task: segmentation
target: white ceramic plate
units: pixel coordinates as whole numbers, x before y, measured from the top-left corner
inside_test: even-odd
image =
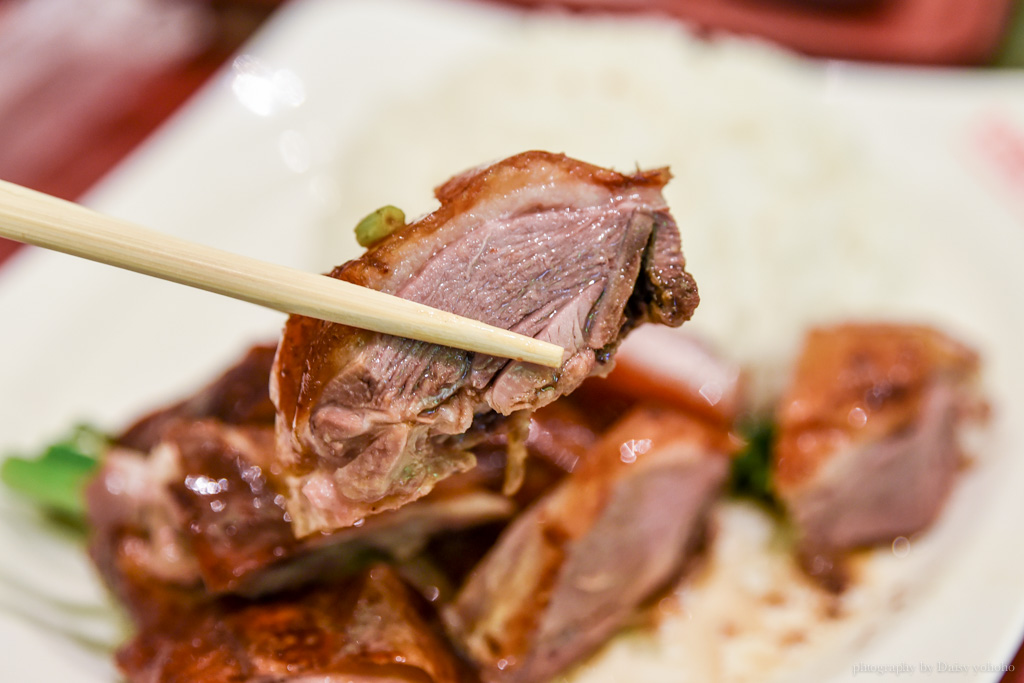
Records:
[[[1024,402],[1017,391],[1024,378],[1017,342],[1022,336],[1024,193],[999,150],[999,136],[1024,129],[1024,76],[888,70],[825,63],[803,64],[761,48],[744,48],[737,62],[729,49],[695,56],[692,41],[680,48],[691,53],[680,74],[704,74],[689,84],[702,97],[714,100],[713,78],[737,85],[750,77],[781,128],[789,116],[814,128],[818,116],[828,119],[819,143],[838,159],[856,155],[835,185],[871,175],[872,185],[897,188],[857,220],[892,217],[899,257],[861,263],[852,251],[838,265],[851,279],[799,287],[794,296],[808,299],[808,321],[828,318],[829,296],[842,299],[833,313],[912,313],[953,327],[984,350],[996,413],[983,456],[964,479],[937,528],[919,546],[920,589],[840,652],[822,652],[809,680],[847,680],[857,666],[962,664],[969,669],[955,680],[998,681],[996,672],[1015,652],[1024,622],[1024,540],[1016,526],[1024,514],[1024,457],[1014,428],[1024,425]],[[418,0],[309,0],[291,4],[199,96],[88,197],[90,206],[164,231],[288,265],[320,270],[351,256],[350,220],[384,203],[370,190],[381,186],[418,209],[428,201],[411,193],[440,182],[435,165],[452,173],[518,145],[521,131],[478,123],[489,137],[467,144],[473,125],[438,126],[447,117],[431,92],[465,82],[467,66],[505,58],[528,45],[530,27],[518,15],[486,6]],[[0,451],[29,451],[81,419],[113,429],[147,409],[189,391],[250,343],[277,335],[282,315],[63,256],[31,249],[0,270],[0,417]],[[115,680],[109,647],[124,637],[80,549],[45,528],[32,510],[0,490],[0,631],[5,679],[21,681]],[[676,170],[688,258],[705,291],[706,322],[694,322],[710,336],[724,336],[751,301],[731,307],[723,272],[739,278],[750,263],[719,254],[700,226],[730,225],[744,209],[729,195],[703,213],[689,210],[685,188],[738,170],[726,160],[719,171],[706,165]],[[521,138],[573,152],[581,127],[600,139],[615,121],[548,111],[542,136]],[[857,273],[899,269],[901,258],[914,277],[913,287],[888,294],[871,289]],[[762,320],[749,329],[771,349],[764,357],[749,352],[745,360],[779,365],[798,331],[775,336]],[[612,147],[594,145],[587,160],[627,165]],[[656,139],[639,142],[635,162],[660,163]],[[709,109],[687,120],[697,141],[704,121],[732,120]],[[426,115],[423,147],[404,147]],[[516,93],[516,68],[493,79]],[[636,75],[660,69],[637,54]],[[776,186],[738,181],[739,193]],[[442,161],[418,163],[445,148],[454,151]],[[835,292],[866,289],[869,294],[844,298]]]

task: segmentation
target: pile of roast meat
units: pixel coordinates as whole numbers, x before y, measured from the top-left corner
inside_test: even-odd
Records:
[[[262,681],[543,682],[568,671],[683,581],[713,536],[709,522],[744,443],[736,424],[746,407],[743,372],[676,328],[693,314],[699,299],[680,247],[680,235],[660,191],[670,177],[666,169],[625,175],[550,153],[529,152],[457,176],[435,191],[441,208],[416,222],[377,232],[364,255],[331,271],[331,276],[559,344],[565,349],[561,368],[543,368],[292,315],[278,344],[255,347],[198,394],[138,420],[118,437],[88,491],[92,557],[134,624],[134,635],[117,653],[118,665],[130,681]],[[956,432],[983,409],[975,387],[979,361],[974,351],[936,331],[920,326],[854,323],[811,331],[776,411],[770,468],[773,494],[799,534],[794,553],[823,590],[842,590],[848,553],[922,530],[936,518],[962,463]],[[623,338],[636,328],[644,353],[614,357]]]

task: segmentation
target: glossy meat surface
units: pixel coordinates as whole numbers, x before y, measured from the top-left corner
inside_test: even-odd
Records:
[[[136,574],[180,586],[202,585],[208,592],[257,594],[292,587],[342,572],[374,551],[404,559],[416,553],[432,535],[505,519],[515,511],[515,503],[496,492],[501,470],[470,473],[450,478],[434,494],[401,509],[376,516],[363,525],[299,540],[293,534],[280,484],[274,476],[276,445],[268,387],[273,348],[260,346],[249,350],[236,364],[191,397],[157,411],[132,425],[105,456],[102,468],[87,490],[88,513],[92,529],[92,553],[110,583],[117,582],[109,570],[113,558],[125,556]]]
[[[268,474],[275,442],[272,428],[229,425],[210,419],[169,422],[160,441],[149,455],[121,448],[111,452],[87,494],[97,553],[131,553],[139,572],[184,586],[201,584],[207,591],[258,594],[295,586],[345,571],[371,552],[383,552],[401,559],[416,553],[432,535],[508,518],[515,509],[514,503],[486,487],[489,482],[468,474],[454,477],[430,495],[404,508],[379,515],[360,526],[298,540],[293,534],[281,494]]]
[[[913,534],[933,522],[953,485],[962,460],[958,437],[963,418],[977,414],[982,405],[975,386],[979,362],[976,352],[934,329],[918,326],[878,324],[849,324],[812,331],[808,336],[793,379],[779,407],[774,472],[776,489],[800,531],[802,553],[810,571],[828,580],[838,555],[848,550]]]
[[[478,467],[440,482],[429,495],[399,509],[374,516],[359,526],[297,540],[292,531],[279,487],[272,473],[276,444],[272,428],[258,419],[255,424],[230,424],[214,416],[231,415],[230,406],[253,404],[252,396],[265,398],[270,362],[252,364],[258,353],[248,352],[240,362],[193,397],[156,412],[133,425],[118,443],[149,444],[147,452],[120,445],[107,452],[102,469],[87,490],[94,554],[103,566],[110,555],[129,554],[135,573],[180,586],[202,585],[210,593],[260,594],[291,588],[344,572],[370,554],[382,552],[402,562],[416,555],[435,536],[504,520],[547,490],[565,472],[571,471],[597,437],[595,426],[569,401],[557,402],[531,414],[525,447],[531,458],[527,463],[526,481],[511,499],[500,494],[508,444],[506,424],[475,425],[484,433],[477,438]],[[240,376],[249,388],[249,399],[217,387],[238,386]],[[231,401],[210,400],[209,396],[232,396]]]
[[[210,601],[172,592],[164,593],[162,608],[154,611],[155,617],[140,620],[138,634],[118,652],[118,665],[132,683],[194,683],[198,681],[232,683],[453,683],[462,680],[457,661],[448,645],[433,629],[424,605],[389,566],[377,564],[345,582],[260,601],[247,601],[223,599]]]
[[[473,466],[473,458],[459,438],[478,415],[491,411],[503,415],[538,408],[575,389],[584,379],[606,367],[623,334],[643,321],[678,325],[690,317],[698,301],[695,284],[684,268],[678,232],[659,191],[670,177],[665,169],[627,176],[553,154],[530,151],[457,177],[438,189],[439,210],[383,239],[363,256],[332,271],[331,276],[563,345],[567,352],[560,370],[482,356],[296,316],[289,318],[278,352],[271,390],[277,406],[281,464],[288,487],[286,504],[298,535],[353,525],[373,514],[405,504],[427,493],[437,481]]]

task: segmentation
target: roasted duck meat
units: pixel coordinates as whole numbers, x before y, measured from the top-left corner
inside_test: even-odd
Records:
[[[591,652],[615,632],[643,602],[677,579],[685,561],[704,538],[707,512],[727,474],[731,442],[725,432],[668,407],[640,406],[621,420],[581,460],[574,473],[515,519],[472,573],[445,616],[451,635],[476,665],[485,681],[510,682],[545,681]]]
[[[201,583],[211,593],[263,594],[342,573],[374,551],[404,562],[420,551],[432,536],[504,520],[545,491],[572,468],[596,438],[597,428],[569,401],[559,401],[532,413],[522,445],[530,456],[525,483],[512,499],[500,495],[509,439],[506,423],[474,425],[485,432],[476,439],[477,468],[442,480],[428,496],[402,508],[374,516],[359,526],[297,539],[292,532],[280,487],[272,473],[276,443],[267,412],[248,407],[270,405],[267,389],[272,351],[260,346],[248,351],[239,362],[193,396],[142,418],[120,436],[87,491],[95,557],[130,551],[138,570],[158,580],[185,586]]]
[[[957,436],[965,416],[978,415],[985,409],[975,386],[980,359],[973,350],[933,329],[919,326],[883,324],[847,324],[809,332],[792,381],[778,408],[778,433],[773,465],[775,488],[800,532],[800,554],[809,571],[833,589],[841,587],[844,575],[836,560],[848,550],[915,534],[935,520],[963,462]]]
[[[297,316],[289,318],[277,354],[270,390],[278,410],[279,466],[287,486],[286,505],[297,535],[350,526],[382,511],[399,507],[426,494],[438,481],[475,464],[464,434],[478,417],[494,412],[502,416],[536,409],[575,389],[585,378],[606,369],[624,333],[645,321],[677,326],[690,317],[698,301],[695,284],[685,270],[678,231],[660,192],[670,175],[663,169],[628,176],[553,154],[531,151],[456,177],[436,190],[440,209],[378,241],[363,256],[333,270],[331,276],[559,344],[567,350],[561,369],[550,369],[379,334]]]
[[[187,586],[201,584],[209,591],[260,594],[342,573],[373,551],[403,560],[415,554],[433,535],[508,518],[516,510],[513,502],[486,486],[490,482],[473,472],[449,478],[428,496],[398,510],[377,515],[361,526],[295,539],[282,500],[266,472],[275,441],[272,428],[229,425],[210,419],[176,421],[165,426],[163,437],[149,454],[118,448],[108,453],[102,470],[86,492],[93,529],[94,555],[98,558],[120,553],[130,553],[139,569],[159,580]]]
[[[505,519],[515,511],[515,503],[499,494],[503,453],[494,453],[485,467],[447,479],[429,496],[401,509],[376,516],[361,526],[296,540],[283,505],[284,497],[273,475],[276,443],[267,389],[272,355],[266,347],[255,347],[236,364],[194,396],[147,416],[129,428],[106,455],[101,470],[86,491],[92,530],[92,553],[102,567],[113,555],[128,554],[137,573],[180,586],[203,585],[207,591],[257,594],[305,583],[344,571],[371,552],[382,552],[401,560],[415,554],[434,534]],[[575,442],[550,437],[544,444],[555,452],[574,447]]]
[[[147,593],[149,598],[159,597],[164,603],[147,605],[148,613],[138,619],[138,633],[117,653],[118,666],[132,683],[218,681],[244,683],[456,683],[463,680],[460,666],[449,645],[436,633],[422,600],[387,565],[375,565],[343,583],[311,588],[299,594],[287,593],[272,599],[253,601],[221,598],[213,601],[156,587]]]

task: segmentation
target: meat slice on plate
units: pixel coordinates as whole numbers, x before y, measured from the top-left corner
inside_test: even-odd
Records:
[[[445,617],[451,633],[487,681],[517,682],[546,681],[596,648],[624,624],[638,606],[677,579],[684,562],[704,538],[707,512],[726,476],[731,443],[726,433],[670,408],[640,406],[627,415],[602,438],[563,482],[516,518],[470,576]]]
[[[139,632],[117,654],[119,668],[132,683],[214,681],[245,683],[455,683],[461,680],[458,663],[448,644],[435,631],[418,597],[387,565],[376,565],[342,584],[315,587],[297,595],[289,594],[261,601],[187,599],[169,592],[166,607],[139,624]]]
[[[278,410],[281,466],[288,487],[286,504],[298,535],[353,525],[372,514],[398,507],[427,493],[437,481],[475,464],[462,436],[477,416],[491,411],[504,416],[545,405],[576,388],[586,377],[606,369],[624,333],[646,321],[676,326],[689,318],[698,302],[695,284],[685,270],[678,231],[660,191],[670,177],[666,169],[624,175],[554,154],[527,152],[454,178],[435,191],[441,208],[375,243],[363,256],[333,270],[331,276],[562,345],[566,352],[560,369],[550,369],[379,334],[298,316],[289,318],[277,353],[271,391]]]
[[[835,560],[847,550],[910,535],[928,526],[937,517],[963,462],[957,438],[964,418],[978,415],[984,406],[975,387],[980,359],[972,349],[933,329],[919,326],[884,324],[848,324],[810,331],[791,383],[778,409],[778,433],[774,458],[774,486],[799,529],[802,558],[810,572],[837,588],[843,579]]]

